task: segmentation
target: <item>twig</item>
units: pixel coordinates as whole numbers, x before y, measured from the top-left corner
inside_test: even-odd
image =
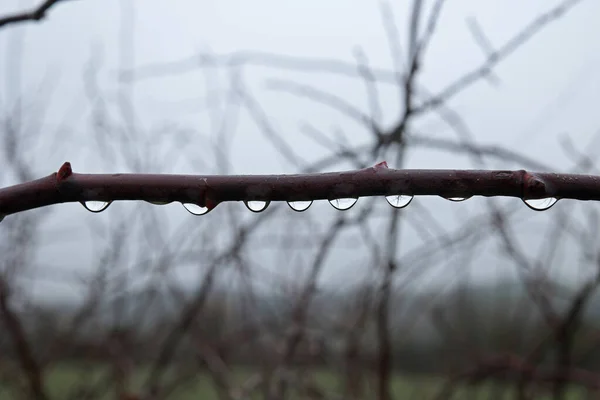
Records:
[[[600,200],[600,176],[586,175],[528,172],[524,170],[505,171],[499,170],[451,170],[391,169],[377,166],[353,171],[313,174],[281,175],[228,175],[114,174],[76,174],[71,172],[69,163],[65,163],[59,172],[40,179],[0,189],[0,215],[7,215],[60,203],[97,201],[109,203],[113,201],[130,200],[164,203],[176,202],[196,204],[210,211],[220,203],[232,201],[303,201],[390,195],[405,195],[410,196],[433,195],[444,197],[503,196],[527,199],[541,199],[553,197],[557,199]]]
[[[582,0],[566,0],[550,10],[537,17],[521,31],[504,44],[497,50],[489,55],[486,61],[481,65],[467,73],[437,94],[414,109],[414,113],[421,113],[437,106],[445,102],[474,83],[490,74],[493,68],[501,61],[507,57],[542,30],[547,24],[558,19],[578,4]]]

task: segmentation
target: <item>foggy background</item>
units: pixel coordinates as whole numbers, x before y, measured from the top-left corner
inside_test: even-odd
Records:
[[[53,173],[67,160],[79,173],[272,174],[348,170],[386,160],[390,168],[457,169],[508,169],[599,174],[594,162],[599,143],[600,61],[600,2],[579,1],[524,42],[517,40],[514,52],[494,58],[494,53],[560,1],[445,1],[432,36],[421,57],[414,96],[417,104],[444,90],[488,62],[491,71],[448,98],[441,107],[413,116],[406,128],[406,148],[394,144],[373,157],[370,150],[376,139],[363,117],[371,118],[382,132],[394,128],[404,113],[404,90],[395,76],[407,72],[412,2],[318,1],[186,1],[76,0],[57,3],[43,20],[0,27],[0,117],[3,127],[1,186],[7,186]],[[392,246],[399,273],[390,279],[397,295],[420,299],[461,291],[462,283],[491,297],[472,301],[490,309],[464,318],[478,321],[502,308],[516,310],[523,292],[521,266],[492,222],[492,209],[501,209],[512,239],[548,281],[561,283],[574,293],[596,273],[594,222],[598,205],[563,199],[548,211],[535,212],[516,198],[474,198],[457,203],[434,197],[416,197],[407,208],[398,210],[401,228],[390,235],[391,208],[383,198],[362,199],[349,211],[338,211],[322,200],[314,203],[306,212],[296,213],[285,204],[272,203],[263,214],[252,213],[242,204],[222,204],[206,216],[192,216],[179,203],[160,206],[139,202],[114,202],[106,211],[94,215],[78,204],[64,204],[21,213],[33,227],[19,243],[28,248],[12,272],[20,304],[67,307],[85,306],[90,286],[106,263],[112,264],[105,300],[122,313],[115,325],[135,325],[135,299],[144,303],[142,293],[176,288],[191,295],[201,289],[212,259],[221,260],[216,286],[242,294],[247,286],[267,304],[291,306],[310,276],[312,261],[341,213],[352,219],[371,209],[364,225],[350,225],[334,237],[317,277],[316,296],[332,296],[342,305],[358,299],[353,289],[382,283],[381,268]],[[0,3],[0,17],[36,6],[36,2],[11,0]],[[238,240],[244,225],[253,226],[236,258],[218,257]],[[406,308],[405,323],[428,313],[403,299],[391,312]],[[423,1],[420,35],[438,2]],[[0,226],[8,238],[16,225],[25,223],[11,215]],[[369,85],[360,67],[366,62],[378,83]],[[352,149],[358,162],[338,155],[339,148]],[[562,309],[566,297],[549,292],[556,307]],[[422,337],[435,337],[434,328],[427,324]],[[484,149],[478,162],[473,148]]]
[[[140,172],[210,174],[271,174],[300,172],[298,167],[284,158],[265,136],[264,129],[232,93],[238,80],[269,119],[268,125],[282,137],[304,163],[316,162],[331,152],[300,132],[306,123],[330,135],[333,130],[341,130],[349,145],[367,144],[370,132],[335,110],[269,87],[274,80],[291,80],[306,83],[347,100],[358,109],[368,108],[362,80],[320,72],[288,71],[263,65],[261,54],[332,59],[356,64],[355,50],[362,47],[371,65],[387,72],[388,82],[378,85],[383,127],[392,126],[403,108],[398,88],[393,85],[393,63],[379,2],[311,2],[293,3],[265,2],[140,2],[126,1],[71,1],[51,9],[51,17],[39,24],[30,23],[5,29],[0,40],[0,73],[4,82],[0,102],[6,119],[19,108],[21,128],[33,137],[23,152],[36,178],[54,172],[65,161],[71,161],[75,172]],[[592,153],[598,128],[595,106],[600,92],[600,43],[589,39],[600,34],[596,21],[600,5],[586,0],[524,44],[516,53],[494,69],[493,79],[482,79],[447,103],[463,120],[478,144],[514,149],[556,172],[569,171],[574,159],[564,148],[562,140],[566,137],[580,150]],[[486,56],[469,31],[469,21],[475,18],[494,47],[501,45],[541,13],[559,2],[453,1],[445,5],[433,39],[424,56],[418,84],[434,94],[485,60]],[[85,233],[89,221],[104,223],[116,212],[149,206],[113,204],[109,213],[94,215],[73,204],[56,206],[42,212],[51,214],[44,223],[51,237],[59,233],[62,240],[39,249],[41,259],[57,261],[63,268],[88,269],[92,243],[101,240]],[[403,168],[474,168],[467,156],[418,146],[406,155]],[[466,203],[448,204],[440,199],[417,198],[442,225],[450,227],[464,215],[480,213],[483,200],[476,198]],[[432,112],[414,120],[414,131],[428,137],[456,138],[451,127]],[[403,52],[406,48],[409,5],[390,4]],[[191,217],[181,206],[168,205],[159,214],[169,222],[155,227],[164,232]],[[198,67],[196,60],[204,56],[226,61],[249,54],[247,65],[226,68]],[[521,233],[536,236],[528,226],[546,221],[551,215],[538,216],[514,199],[509,199],[525,221]],[[34,2],[6,1],[0,7],[2,14],[33,7]],[[528,167],[491,158],[489,168],[518,169]],[[227,161],[218,161],[219,154],[213,150],[227,134]],[[320,210],[313,206],[309,212],[326,218],[334,212],[327,205]],[[16,177],[3,172],[3,186],[17,183]],[[133,79],[119,80],[119,71],[134,71]],[[415,235],[407,233],[404,246],[411,247]],[[62,297],[68,289],[47,289]],[[351,169],[342,163],[326,170]],[[125,132],[116,134],[106,132],[116,126]],[[136,146],[126,152],[120,149],[129,142]],[[575,207],[565,199],[557,207]],[[389,167],[398,167],[388,158]],[[214,213],[198,220],[214,218]]]

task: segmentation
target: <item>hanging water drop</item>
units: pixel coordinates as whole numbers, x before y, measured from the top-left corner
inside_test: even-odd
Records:
[[[390,195],[385,197],[387,202],[393,207],[396,208],[403,208],[409,205],[413,199],[415,197],[411,195]]]
[[[296,201],[288,202],[289,207],[295,211],[300,212],[306,211],[312,204],[313,200],[308,200],[310,201]]]
[[[5,215],[1,214],[0,215],[0,224],[2,222],[5,217]]]
[[[87,210],[94,213],[98,213],[103,211],[107,209],[111,202],[99,201],[88,201],[80,203],[87,209]]]
[[[210,211],[208,207],[204,207],[193,203],[182,203],[184,208],[189,212],[194,215],[203,215],[209,212]]]
[[[548,197],[550,198],[534,199],[526,199],[528,200],[523,199],[524,202],[527,206],[533,210],[538,211],[542,211],[547,210],[553,206],[558,200],[559,199],[552,197]]]
[[[446,199],[453,202],[461,202],[466,200],[470,198],[471,197],[447,197]]]
[[[337,199],[329,200],[329,202],[332,206],[338,210],[347,210],[351,208],[357,202],[358,198],[339,198],[341,199]]]
[[[155,205],[166,205],[170,203],[170,201],[148,201],[148,203]]]
[[[247,208],[251,211],[256,213],[264,211],[268,206],[271,202],[259,201],[246,201],[245,204]]]

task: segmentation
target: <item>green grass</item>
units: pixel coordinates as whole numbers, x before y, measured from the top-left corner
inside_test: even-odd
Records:
[[[102,399],[112,399],[114,393],[111,389],[112,377],[109,369],[100,366],[65,364],[48,371],[46,378],[46,385],[52,399],[65,399],[69,397],[73,398],[73,390],[77,387],[101,387],[105,395]],[[436,394],[445,381],[438,377],[410,376],[397,374],[392,378],[391,388],[395,399],[427,399]],[[168,398],[176,400],[182,400],[203,399],[210,400],[218,398],[213,382],[207,374],[198,374],[183,385]],[[499,384],[487,382],[476,386],[461,386],[455,393],[453,398],[474,400],[485,399],[510,399],[515,398],[513,389],[504,387]],[[332,393],[343,394],[339,375],[330,370],[318,369],[312,369],[311,374],[319,388]],[[241,369],[236,370],[234,379],[240,384],[253,375],[250,369]],[[138,371],[132,382],[132,389],[139,387],[144,381],[146,371]],[[573,389],[567,395],[568,400],[582,399],[586,398],[584,391]],[[14,394],[0,386],[0,400],[8,400],[17,398]],[[374,397],[374,382],[365,382],[365,392],[369,398]],[[551,396],[538,397],[549,400]],[[503,392],[501,398],[497,392]],[[301,396],[294,396],[300,400]],[[259,399],[260,395],[253,398]]]

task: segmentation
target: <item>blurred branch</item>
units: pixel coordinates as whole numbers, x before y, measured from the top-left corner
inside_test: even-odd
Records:
[[[550,166],[526,156],[522,155],[515,151],[496,145],[489,145],[473,144],[463,141],[459,142],[449,139],[432,137],[419,134],[407,134],[404,139],[408,145],[442,150],[455,153],[464,153],[474,155],[479,158],[484,156],[506,161],[511,161],[527,168],[532,168],[538,170],[548,170]]]
[[[404,139],[410,121],[412,121],[416,90],[416,81],[421,65],[421,59],[432,36],[439,18],[443,0],[437,1],[430,16],[426,32],[423,38],[419,38],[419,29],[423,4],[423,0],[413,0],[408,32],[409,44],[407,59],[407,70],[404,78],[401,73],[402,63],[399,58],[401,53],[399,39],[400,35],[396,25],[394,15],[388,3],[382,3],[382,11],[384,24],[397,78],[397,85],[404,109],[398,123],[388,132],[374,131],[377,139],[371,152],[371,156],[377,156],[379,150],[384,150],[393,143],[397,144],[396,164],[403,166],[406,147]],[[386,258],[383,263],[383,274],[378,293],[376,309],[376,334],[378,347],[377,378],[377,386],[376,391],[378,400],[391,400],[391,382],[393,358],[393,352],[390,317],[393,279],[399,265],[396,260],[399,249],[399,243],[402,215],[395,210],[391,210],[386,237]]]
[[[271,214],[263,213],[263,218],[239,228],[234,238],[233,243],[220,254],[211,264],[208,268],[201,285],[197,290],[192,300],[184,307],[179,316],[177,323],[170,329],[168,334],[162,345],[158,351],[158,355],[153,364],[144,387],[148,390],[158,389],[159,385],[158,381],[161,375],[172,359],[180,342],[193,325],[195,320],[204,308],[208,297],[213,288],[219,266],[226,262],[240,257],[240,253],[248,240],[250,234],[268,219],[265,217]]]
[[[202,285],[198,288],[194,297],[183,309],[177,322],[170,330],[164,342],[157,352],[157,356],[150,370],[145,386],[149,391],[159,386],[159,380],[163,372],[170,362],[174,355],[181,339],[187,332],[203,308],[212,289],[219,263],[215,262],[209,267],[205,275]]]
[[[291,315],[291,329],[285,341],[281,359],[279,365],[277,366],[279,370],[284,371],[288,368],[292,362],[297,349],[302,340],[305,335],[306,324],[311,301],[317,289],[317,281],[326,259],[335,241],[341,232],[343,227],[347,222],[342,216],[333,224],[325,235],[311,266],[310,272],[303,289],[297,300]],[[278,379],[274,384],[269,394],[268,398],[273,400],[285,398],[287,387],[285,379]],[[361,216],[365,216],[364,212]]]
[[[447,101],[452,97],[479,80],[489,75],[494,67],[501,61],[510,55],[538,33],[546,26],[550,23],[558,19],[568,12],[582,0],[566,0],[536,18],[517,34],[506,42],[497,50],[489,54],[486,61],[481,65],[467,73],[437,94],[415,108],[414,113],[421,113],[427,110],[434,108]]]
[[[43,373],[34,355],[31,347],[27,339],[27,335],[18,315],[9,305],[9,286],[4,277],[0,277],[0,318],[14,343],[18,359],[28,381],[31,394],[35,400],[45,400],[49,398],[45,392],[43,380]]]
[[[593,295],[596,291],[600,283],[600,280],[597,278],[592,281],[582,286],[579,292],[574,298],[569,309],[564,315],[561,322],[554,328],[554,332],[556,344],[556,370],[572,371],[573,363],[572,357],[576,338],[576,334],[581,324],[582,315],[585,308],[589,303]],[[554,383],[554,387],[555,399],[565,398],[565,394],[566,386],[569,382],[570,372],[564,374],[558,375]]]
[[[278,150],[279,154],[294,166],[299,167],[302,160],[293,147],[287,143],[283,135],[278,133],[260,104],[249,92],[243,85],[239,78],[236,83],[238,87],[237,90],[237,95],[239,96],[241,104],[245,107],[256,124],[261,128],[261,132],[272,145]]]
[[[467,19],[467,25],[476,43],[481,49],[488,58],[493,57],[494,49],[489,38],[485,34],[482,28],[475,17],[471,17]],[[491,72],[490,71],[488,78],[491,83],[498,84],[500,79]]]
[[[460,381],[478,382],[491,376],[507,373],[526,375],[531,381],[552,383],[559,379],[563,379],[567,376],[569,382],[596,390],[600,389],[600,380],[598,375],[593,373],[575,368],[552,370],[554,371],[535,367],[526,362],[519,357],[512,355],[501,355],[497,356],[491,356],[465,371],[457,374],[447,382],[442,389],[438,392],[437,399],[445,399],[452,398],[455,384]]]

